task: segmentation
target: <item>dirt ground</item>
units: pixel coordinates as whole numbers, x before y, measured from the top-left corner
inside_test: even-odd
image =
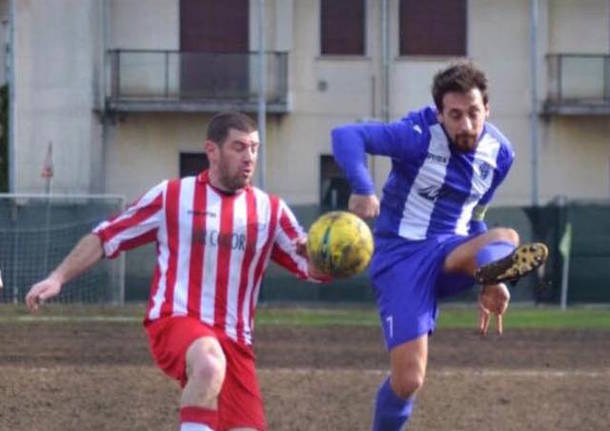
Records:
[[[513,330],[508,327],[504,335],[482,338],[471,330],[440,330],[431,338],[429,367],[426,383],[419,396],[409,430],[610,430],[610,333],[589,331],[535,331]],[[155,368],[150,358],[142,326],[133,322],[12,322],[0,320],[0,430],[177,430],[178,386]],[[365,430],[369,428],[374,395],[386,372],[387,360],[379,330],[375,328],[334,327],[306,328],[265,326],[257,328],[256,348],[259,372],[269,427],[271,431]]]

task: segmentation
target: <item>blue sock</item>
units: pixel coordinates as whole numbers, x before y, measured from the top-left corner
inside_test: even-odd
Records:
[[[478,251],[477,256],[477,261],[478,267],[486,265],[490,263],[498,260],[512,253],[516,246],[511,242],[499,240],[487,244]]]
[[[384,382],[379,389],[376,400],[372,431],[399,431],[407,421],[412,411],[415,397],[413,396],[406,400],[398,397],[392,389],[389,376]]]

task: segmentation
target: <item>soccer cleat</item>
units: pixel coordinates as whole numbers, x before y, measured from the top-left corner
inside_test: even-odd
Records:
[[[536,269],[546,262],[548,255],[548,249],[546,245],[542,243],[529,243],[517,247],[512,253],[505,257],[481,267],[475,272],[475,279],[478,283],[483,285],[496,284],[502,282],[515,282],[522,277]]]

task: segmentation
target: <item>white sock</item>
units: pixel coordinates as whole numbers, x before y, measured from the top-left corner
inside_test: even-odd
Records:
[[[215,431],[206,425],[189,422],[185,422],[181,424],[180,431]]]

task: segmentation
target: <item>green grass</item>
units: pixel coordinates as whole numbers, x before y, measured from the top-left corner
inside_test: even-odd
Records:
[[[573,308],[563,311],[557,308],[526,308],[512,307],[504,317],[504,325],[506,329],[515,328],[546,329],[585,329],[610,330],[610,308],[603,309]],[[373,326],[379,326],[377,314],[374,310],[330,309],[261,309],[257,315],[257,325],[294,325],[315,326],[338,325]],[[438,328],[476,328],[478,317],[478,312],[475,305],[465,307],[445,307],[441,309],[438,324]]]
[[[534,307],[514,306],[509,309],[504,319],[504,325],[507,331],[512,328],[535,329],[593,329],[610,331],[610,307],[601,308],[573,307],[564,312],[555,307]],[[283,307],[263,306],[257,311],[257,326],[276,325],[321,326],[339,325],[346,326],[362,326],[377,327],[379,323],[376,311],[371,307],[366,308],[340,307],[332,308],[327,303],[324,308]],[[24,306],[3,304],[0,308],[0,321],[20,321],[25,323],[34,321],[99,320],[140,322],[144,316],[145,304],[130,304],[124,307],[91,305],[69,305],[53,304],[43,307],[36,317],[27,313]],[[441,308],[438,324],[439,328],[476,328],[478,315],[476,305],[457,306],[448,305]]]
[[[533,329],[585,329],[610,330],[610,308],[603,309],[597,308],[573,308],[563,311],[558,308],[525,308],[513,307],[508,310],[504,318],[504,325],[506,329],[514,328]],[[464,328],[475,327],[478,317],[478,313],[474,306],[470,309],[451,309],[441,310],[439,321],[439,328]]]

